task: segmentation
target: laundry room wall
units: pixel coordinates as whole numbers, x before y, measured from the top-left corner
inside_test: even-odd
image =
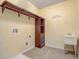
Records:
[[[78,36],[77,33],[78,35],[77,28],[78,30],[78,25],[77,12],[78,14],[77,9],[77,0],[64,0],[66,1],[57,4],[53,4],[47,7],[40,9],[40,12],[43,17],[45,17],[45,33],[46,45],[52,47],[62,49],[64,49],[64,35],[69,34],[69,33],[72,34],[76,34],[74,35]]]
[[[9,59],[9,58],[14,56],[23,51],[24,50],[30,49],[35,47],[35,19],[30,17],[30,18],[27,16],[21,14],[21,15],[19,18],[18,15],[16,12],[9,10],[5,9],[4,13],[2,15],[1,6],[0,8],[0,59]]]

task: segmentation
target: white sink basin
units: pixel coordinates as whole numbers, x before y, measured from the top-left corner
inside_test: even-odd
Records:
[[[77,43],[77,39],[76,35],[64,35],[64,44],[72,45],[76,45]]]

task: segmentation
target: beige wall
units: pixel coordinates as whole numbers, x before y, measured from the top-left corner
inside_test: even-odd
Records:
[[[32,20],[28,20],[28,17],[27,17],[23,15],[19,18],[17,17],[17,13],[14,12],[9,10],[6,10],[4,14],[1,14],[1,7],[0,10],[0,43],[1,41],[0,46],[1,44],[0,50],[1,54],[0,52],[0,59],[9,59],[7,58],[15,55],[21,51],[22,51],[27,48],[27,49],[30,48],[34,47],[35,33],[35,26],[34,19]],[[46,7],[47,8],[40,9],[40,15],[41,15],[46,18],[45,21],[45,27],[46,25],[45,29],[46,29],[45,31],[46,45],[49,46],[58,48],[63,49],[64,47],[64,34],[72,33],[77,34],[78,29],[77,26],[78,25],[77,14],[76,1],[74,0],[67,0],[67,1],[54,5]],[[38,15],[39,15],[39,11],[36,7],[26,0],[7,0],[14,4],[25,9]],[[12,30],[13,28],[17,28],[18,29],[18,33],[13,33]],[[27,41],[29,44],[27,47],[25,44]],[[30,37],[29,39],[29,35],[32,35],[31,39]]]
[[[77,8],[78,14],[77,12],[78,16],[78,37],[79,35],[79,0],[77,0],[77,6],[78,10]]]
[[[3,4],[1,3],[5,0],[0,0],[0,4]]]
[[[7,59],[16,55],[25,49],[27,49],[34,48],[35,44],[35,40],[34,42],[35,38],[35,20],[32,18],[31,17],[29,21],[28,18],[29,17],[22,15],[20,15],[22,16],[18,18],[18,14],[17,13],[6,9],[4,14],[1,13],[1,7],[0,9],[0,43],[1,41],[0,46],[0,59]],[[36,7],[26,0],[6,0],[16,5],[17,6],[18,6],[27,10],[30,12],[34,13],[35,14],[39,15],[39,11]],[[12,30],[13,28],[17,28],[18,29],[18,33],[13,33]],[[0,0],[0,5],[2,1],[3,1],[5,0]],[[29,35],[31,35],[31,38],[29,38]],[[25,44],[27,41],[28,45]]]
[[[6,9],[3,15],[1,12],[1,7],[0,9],[0,43],[1,41],[0,46],[0,59],[9,59],[9,57],[12,57],[19,53],[25,49],[33,48],[35,43],[34,39],[35,41],[35,20],[32,18],[30,18],[30,21],[27,16],[23,15],[20,15],[22,16],[18,18],[18,14],[17,13]],[[12,29],[13,29],[16,28],[18,29],[18,33],[13,33]],[[28,42],[28,45],[24,44],[27,42]],[[31,38],[29,38],[29,35],[31,35]]]
[[[78,14],[77,12],[78,18],[78,38],[79,36],[79,0],[77,0],[77,6],[78,10],[77,8]],[[79,39],[78,41],[78,54],[79,56]],[[79,57],[78,57],[78,58],[79,58]]]
[[[45,32],[46,37],[45,35],[46,41],[46,45],[49,46],[62,49],[64,48],[64,34],[68,34],[69,33],[73,34],[77,34],[77,9],[76,0],[67,0],[67,1],[54,5],[46,7],[47,8],[40,9],[40,11],[43,16],[43,17],[47,18],[45,20],[46,25],[45,23],[46,27],[45,29],[47,30],[45,30],[46,34]]]

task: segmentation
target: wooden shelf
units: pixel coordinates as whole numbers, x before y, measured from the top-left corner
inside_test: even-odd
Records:
[[[42,18],[41,20],[41,26],[45,25],[44,24],[44,20]]]
[[[40,17],[26,10],[15,5],[5,0],[0,6],[2,7],[2,14],[4,11],[6,7],[8,9],[14,11],[20,14],[21,14],[35,18],[43,18],[41,17]]]
[[[38,31],[36,33],[36,40],[34,41],[36,41],[35,45],[36,43],[36,47],[41,48],[45,46],[45,28],[44,19],[38,19],[36,22],[37,28],[36,26],[36,31],[38,28]]]
[[[41,26],[41,33],[44,33],[44,26]]]
[[[44,26],[44,24],[43,24],[39,26]]]

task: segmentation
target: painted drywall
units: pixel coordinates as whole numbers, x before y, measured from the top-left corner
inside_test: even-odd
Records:
[[[16,12],[9,10],[6,9],[4,13],[2,15],[1,8],[0,9],[0,43],[1,41],[0,46],[0,59],[9,59],[9,58],[14,56],[21,52],[22,51],[26,49],[34,48],[35,46],[34,47],[35,43],[35,19],[34,18],[30,18],[30,20],[28,16],[22,15],[19,17],[18,18],[18,14]],[[12,31],[14,30],[12,29],[16,29],[19,31],[17,33]],[[29,38],[29,35],[31,35],[31,38]],[[25,44],[28,43],[28,45]]]
[[[77,10],[78,14],[77,12],[78,18],[78,32],[77,30],[78,34],[78,38],[79,36],[79,0],[77,0],[77,7],[78,9]],[[78,59],[79,57],[79,37],[78,39]]]
[[[1,7],[0,9],[0,42],[3,42],[1,43],[0,44],[0,53],[1,51],[0,55],[0,59],[10,59],[8,58],[12,57],[16,55],[25,49],[27,49],[27,50],[31,48],[34,48],[35,43],[34,39],[35,41],[35,20],[32,18],[31,17],[29,21],[29,17],[22,15],[20,15],[22,16],[18,18],[18,14],[17,13],[6,9],[4,14],[1,13]],[[8,1],[15,5],[24,9],[37,15],[39,15],[39,11],[33,4],[26,0],[6,0]],[[18,29],[18,33],[13,33],[13,29]],[[0,0],[0,5],[3,1],[5,0]],[[29,38],[29,35],[31,35],[31,38]],[[25,44],[27,41],[28,45]]]
[[[0,4],[3,4],[1,3],[5,0],[0,0]]]
[[[77,0],[77,10],[78,14],[77,12],[78,18],[78,37],[79,35],[79,0]]]
[[[46,25],[45,29],[45,33],[46,45],[52,47],[63,49],[64,49],[64,35],[69,33],[74,34],[78,35],[77,34],[77,9],[76,0],[67,0],[61,3],[49,6],[45,8],[41,9],[40,10],[42,16],[45,17],[45,27]]]

